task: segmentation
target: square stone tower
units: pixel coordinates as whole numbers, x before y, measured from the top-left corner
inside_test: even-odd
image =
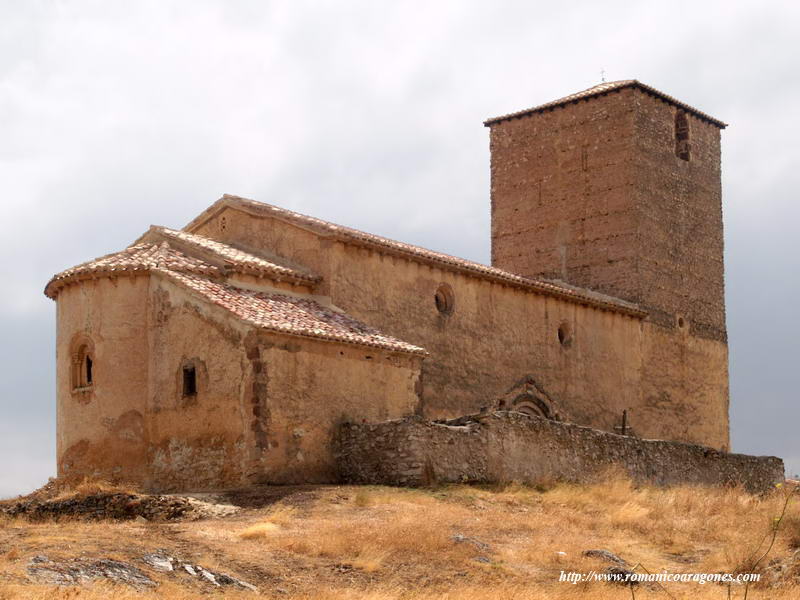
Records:
[[[723,240],[720,165],[720,131],[726,124],[636,80],[607,82],[544,105],[489,120],[491,151],[492,265],[525,276],[558,279],[635,302],[649,312],[648,321],[665,328],[685,330],[692,336],[726,342],[723,276]]]

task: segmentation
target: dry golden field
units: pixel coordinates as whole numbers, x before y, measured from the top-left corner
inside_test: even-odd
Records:
[[[777,522],[792,486],[788,483],[762,499],[737,489],[636,487],[624,479],[616,479],[588,486],[555,484],[531,488],[512,484],[494,488],[455,486],[429,490],[337,486],[264,488],[231,494],[223,500],[242,507],[237,513],[225,517],[173,522],[52,520],[33,523],[21,518],[0,517],[0,599],[200,598],[254,598],[257,594],[230,586],[219,588],[179,570],[165,573],[150,569],[141,556],[156,551],[233,576],[258,587],[259,596],[279,599],[376,600],[433,598],[459,600],[674,598],[696,600],[745,598],[745,586],[691,583],[641,584],[634,588],[601,581],[575,584],[557,581],[561,572],[603,572],[610,564],[581,554],[587,549],[607,549],[625,559],[636,572],[713,573],[749,572],[753,563],[766,552],[777,524],[774,546],[755,568],[764,578],[747,589],[747,598],[800,599],[800,565],[789,560],[800,547],[800,492],[791,498],[782,521]],[[115,559],[138,567],[159,585],[141,588],[97,582],[77,587],[36,584],[29,571],[32,557],[45,555],[49,561]],[[88,495],[95,491],[84,486],[61,497]],[[780,575],[775,575],[776,565],[786,565]]]

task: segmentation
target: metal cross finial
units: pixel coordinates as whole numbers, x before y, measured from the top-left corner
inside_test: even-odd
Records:
[[[605,82],[605,75],[606,73],[604,69],[601,69],[601,82]]]

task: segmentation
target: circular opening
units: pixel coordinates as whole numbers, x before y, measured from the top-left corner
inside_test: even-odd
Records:
[[[434,296],[435,305],[438,312],[442,314],[448,315],[452,313],[454,308],[454,294],[452,289],[448,284],[442,283],[437,289]]]
[[[681,316],[679,316],[677,320],[677,324],[679,328],[684,328],[686,325],[685,319]]]
[[[557,334],[558,340],[561,345],[565,347],[570,347],[572,340],[572,333],[569,324],[565,322],[560,325],[558,329]]]

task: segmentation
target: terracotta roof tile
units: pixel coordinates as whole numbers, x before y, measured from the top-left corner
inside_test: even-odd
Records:
[[[718,127],[725,128],[727,124],[652,87],[633,79],[602,83],[587,89],[541,105],[489,119],[483,122],[485,126],[490,126],[499,122],[525,116],[581,100],[601,95],[609,92],[631,87],[635,87],[644,91],[673,105],[677,106]]]
[[[209,276],[217,276],[221,274],[220,270],[207,262],[189,256],[173,248],[166,242],[159,243],[143,243],[130,246],[124,250],[97,258],[78,265],[55,275],[48,283],[44,293],[51,298],[55,298],[61,288],[72,282],[99,277],[108,277],[143,274],[155,269],[167,269],[173,271],[199,274]]]
[[[424,349],[389,336],[347,315],[322,306],[313,300],[287,296],[282,294],[257,292],[242,289],[184,272],[162,271],[166,276],[200,295],[215,305],[225,308],[242,320],[262,329],[298,336],[318,338],[331,341],[368,346],[405,353],[427,355]]]
[[[260,328],[292,335],[366,346],[413,354],[428,355],[424,349],[384,334],[340,312],[327,308],[312,300],[279,294],[250,291],[210,279],[225,276],[220,269],[200,259],[190,256],[172,247],[167,241],[139,243],[120,251],[77,265],[54,276],[46,286],[45,294],[54,300],[61,289],[70,283],[101,277],[135,276],[155,272],[167,277],[198,294],[208,301],[226,309],[245,322]],[[215,245],[214,249],[249,263],[249,256],[241,257]],[[257,263],[257,268],[263,268],[263,264]]]
[[[183,243],[195,249],[207,252],[221,260],[229,268],[235,271],[304,283],[315,283],[320,281],[320,277],[303,269],[263,258],[220,242],[198,235],[183,231],[170,229],[165,227],[151,226],[149,231],[139,240],[160,239],[165,239],[171,242]]]
[[[557,297],[568,301],[643,318],[647,313],[634,304],[589,290],[574,287],[567,284],[526,278],[504,270],[463,259],[325,221],[272,205],[226,194],[183,229],[189,231],[199,226],[216,213],[226,207],[235,207],[255,215],[277,218],[311,230],[325,236],[399,255],[415,261],[434,264],[440,267],[499,282],[538,293]]]

